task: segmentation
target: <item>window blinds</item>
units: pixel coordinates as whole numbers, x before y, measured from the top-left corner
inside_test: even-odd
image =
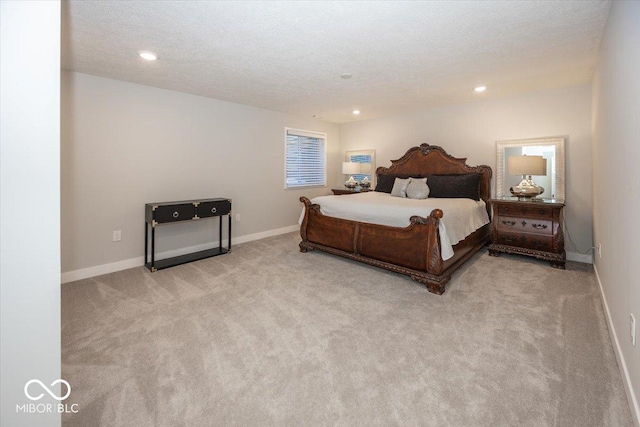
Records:
[[[313,186],[326,186],[325,148],[326,135],[312,132],[290,129],[286,129],[286,179],[285,188],[295,188]]]

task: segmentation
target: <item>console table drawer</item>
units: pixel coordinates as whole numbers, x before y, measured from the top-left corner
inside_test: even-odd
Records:
[[[153,213],[153,218],[158,224],[193,219],[196,214],[196,208],[192,202],[187,204],[161,205],[156,207]]]
[[[547,235],[551,236],[553,233],[553,221],[549,220],[525,218],[506,217],[500,216],[497,220],[498,229],[507,231],[520,232],[520,231],[535,234]]]
[[[199,203],[196,209],[197,217],[203,218],[224,215],[228,215],[231,210],[231,202],[228,200],[221,200],[219,201],[210,201]]]

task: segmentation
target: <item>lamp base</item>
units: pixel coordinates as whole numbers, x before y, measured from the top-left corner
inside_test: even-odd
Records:
[[[357,181],[351,176],[348,181],[347,180],[344,184],[346,188],[353,189],[358,185]]]
[[[519,200],[529,200],[536,197],[544,192],[544,188],[535,184],[529,175],[527,179],[524,175],[522,181],[516,186],[510,188],[510,191],[513,196],[517,196]]]

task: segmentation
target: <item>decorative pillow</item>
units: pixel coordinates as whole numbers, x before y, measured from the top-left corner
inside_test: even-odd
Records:
[[[396,177],[395,175],[388,175],[380,174],[377,178],[377,184],[374,190],[378,192],[391,193]]]
[[[411,178],[401,179],[403,178],[396,178],[391,192],[391,196],[400,197],[404,198],[408,196],[407,195],[406,191],[408,186],[411,181]]]
[[[430,190],[427,184],[427,178],[411,178],[410,182],[406,190],[407,197],[411,199],[425,199],[429,196]]]
[[[470,173],[472,174],[452,175],[427,175],[428,179],[430,191],[429,198],[469,198],[477,201],[480,199],[479,194],[479,184],[482,175],[478,173]]]

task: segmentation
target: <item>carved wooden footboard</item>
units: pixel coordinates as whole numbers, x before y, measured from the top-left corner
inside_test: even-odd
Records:
[[[300,200],[306,208],[300,231],[302,239],[299,245],[302,252],[316,249],[392,271],[410,276],[414,280],[426,285],[431,293],[442,294],[453,272],[489,241],[489,225],[482,227],[454,246],[454,256],[446,261],[442,259],[438,224],[444,213],[439,209],[434,209],[427,218],[412,216],[408,227],[394,227],[348,220],[326,216],[321,213],[319,205],[311,203],[308,198],[301,196]],[[423,176],[427,174],[436,174],[459,175],[477,173],[482,175],[479,186],[480,197],[486,201],[490,195],[491,169],[487,166],[471,167],[465,164],[465,159],[458,159],[449,155],[440,147],[424,144],[409,150],[401,159],[392,161],[391,168],[378,168],[377,175],[384,174],[402,176]]]
[[[453,258],[444,262],[441,257],[438,224],[443,214],[440,209],[434,209],[428,218],[416,216],[411,217],[409,226],[402,228],[365,223],[326,216],[321,213],[319,205],[313,204],[305,197],[300,197],[305,206],[305,213],[301,228],[302,240],[299,245],[302,252],[316,249],[409,276],[415,281],[425,284],[431,293],[443,294],[446,283],[450,280],[452,272],[484,245],[488,239],[488,227],[485,226],[454,247],[455,254]]]

